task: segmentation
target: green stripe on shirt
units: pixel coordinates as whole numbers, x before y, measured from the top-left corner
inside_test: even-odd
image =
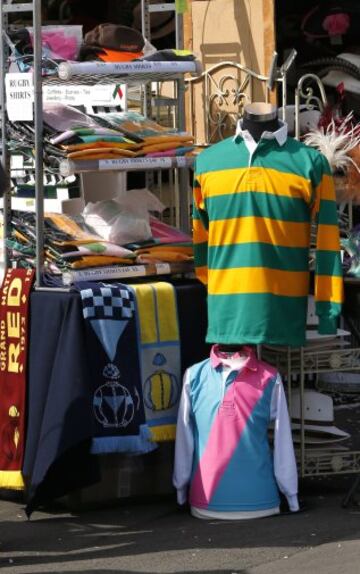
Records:
[[[210,343],[237,344],[258,344],[266,341],[266,344],[300,346],[304,344],[304,339],[307,303],[307,297],[289,297],[279,296],[268,293],[254,294],[248,293],[246,294],[220,295],[208,295],[208,303],[211,309],[212,319],[209,324],[206,341]],[[262,317],[267,320],[258,321]],[[282,319],[286,317],[286,322]]]
[[[317,275],[324,275],[341,277],[343,276],[343,272],[340,253],[335,251],[316,250],[316,271]]]
[[[247,192],[242,192],[239,198],[232,192],[223,195],[215,196],[206,199],[206,206],[209,216],[212,221],[250,216],[297,222],[310,222],[310,213],[308,205],[300,198],[295,198],[257,191],[251,191]]]
[[[203,242],[205,243],[197,243],[193,244],[194,254],[195,259],[196,257],[196,266],[198,267],[202,267],[207,265],[208,263],[208,246],[207,242]]]
[[[318,224],[329,225],[338,225],[338,216],[337,209],[335,201],[322,199],[320,202],[320,206],[319,213],[317,218]]]
[[[208,264],[210,269],[225,269],[243,267],[264,267],[288,271],[309,271],[308,254],[309,252],[307,248],[296,248],[279,246],[265,243],[257,242],[259,243],[247,243],[208,247]]]

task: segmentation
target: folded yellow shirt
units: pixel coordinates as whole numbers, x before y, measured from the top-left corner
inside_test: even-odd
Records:
[[[174,149],[188,145],[192,145],[192,142],[176,142],[172,141],[172,142],[159,143],[148,145],[143,145],[143,146],[137,153],[138,156],[141,153],[145,154],[148,153],[160,151],[164,151]]]
[[[90,143],[80,143],[67,145],[63,145],[62,148],[68,152],[72,152],[84,150],[93,150],[99,148],[112,148],[121,149],[136,150],[140,148],[140,144],[130,143],[109,142],[103,141],[99,141],[95,143],[94,142]]]
[[[180,246],[172,245],[154,245],[156,246],[146,247],[140,248],[135,251],[136,254],[149,253],[168,252],[181,253],[189,256],[193,256],[193,246],[189,246],[179,245]]]
[[[123,149],[119,149],[112,147],[110,148],[98,149],[94,148],[81,151],[72,152],[67,155],[68,159],[108,159],[126,157],[136,157],[136,152],[129,150]]]
[[[193,260],[193,257],[183,253],[178,252],[164,251],[158,251],[154,253],[148,251],[137,255],[136,260],[137,263],[145,263],[166,262],[170,262],[189,261]]]
[[[151,144],[155,143],[174,142],[193,142],[194,138],[189,134],[170,134],[165,135],[153,136],[147,136],[143,137],[144,142],[143,145]]]

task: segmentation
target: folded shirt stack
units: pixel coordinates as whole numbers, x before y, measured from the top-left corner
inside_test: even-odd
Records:
[[[126,266],[138,264],[168,263],[193,260],[192,237],[160,221],[154,217],[150,217],[150,224],[152,237],[146,240],[131,244],[122,245],[106,240],[87,226],[83,218],[79,216],[75,217],[63,214],[46,213],[44,218],[45,230],[45,243],[44,247],[45,263],[45,271],[53,275],[59,275],[65,271],[98,267],[119,266]],[[10,237],[7,241],[7,247],[10,252],[10,258],[15,261],[18,267],[27,268],[35,267],[36,242],[35,221],[34,213],[12,211],[12,232]]]
[[[128,265],[135,261],[136,255],[133,251],[105,240],[87,229],[86,225],[82,221],[63,214],[47,213],[44,218],[45,228],[45,266],[48,271],[57,274],[70,269],[78,269],[117,264]],[[35,224],[35,214],[26,212],[13,212],[11,237],[6,243],[11,252],[11,258],[16,261],[19,267],[35,267],[35,247],[36,243]]]
[[[191,155],[193,151],[193,139],[190,134],[167,128],[133,111],[123,112],[104,113],[93,116],[84,113],[75,108],[61,104],[44,104],[44,121],[48,129],[53,131],[48,143],[58,149],[60,154],[69,159],[79,160],[116,158],[177,156]]]

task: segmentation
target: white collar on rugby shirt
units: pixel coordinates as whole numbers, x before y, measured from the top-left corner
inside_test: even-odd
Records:
[[[278,121],[280,126],[275,132],[265,131],[263,132],[260,139],[276,139],[279,146],[283,146],[287,139],[288,132],[288,128],[287,123],[279,119]],[[236,131],[233,141],[235,141],[239,136],[243,138],[246,145],[252,149],[252,150],[256,148],[259,142],[256,142],[248,130],[242,130],[242,120],[239,120],[237,124]]]

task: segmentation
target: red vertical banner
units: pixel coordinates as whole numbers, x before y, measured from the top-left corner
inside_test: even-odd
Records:
[[[27,380],[26,375],[28,336],[28,321],[30,294],[34,277],[34,271],[29,269],[7,269],[0,292],[0,488],[21,490],[25,487],[22,472],[25,442],[25,420],[26,388]]]

